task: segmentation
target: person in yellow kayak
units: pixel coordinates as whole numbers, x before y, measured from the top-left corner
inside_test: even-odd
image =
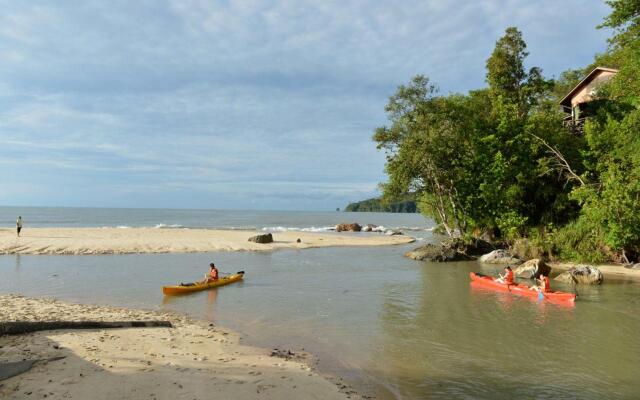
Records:
[[[530,287],[531,290],[535,290],[543,293],[550,292],[551,290],[550,285],[550,281],[549,277],[543,274],[541,274],[539,279],[536,279],[538,284],[534,285]]]
[[[208,283],[219,280],[219,274],[217,269],[214,263],[210,263],[210,269],[209,273],[205,275],[203,283]]]
[[[504,269],[504,275],[500,274],[499,273],[499,277],[494,280],[496,281],[505,284],[509,285],[513,285],[514,283],[514,274],[510,266],[506,266]]]

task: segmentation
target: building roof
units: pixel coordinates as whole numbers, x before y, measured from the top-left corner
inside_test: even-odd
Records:
[[[559,103],[564,106],[571,107],[571,98],[580,90],[587,85],[596,77],[599,72],[610,72],[617,73],[619,70],[610,68],[603,67],[597,67],[593,70],[574,87]]]

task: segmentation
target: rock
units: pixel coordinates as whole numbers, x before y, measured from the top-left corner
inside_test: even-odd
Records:
[[[477,259],[475,257],[487,253],[495,248],[489,243],[480,239],[473,240],[472,242],[466,242],[461,239],[452,239],[439,245],[431,244],[426,245],[405,253],[406,256],[415,260],[424,261],[422,260],[439,262],[458,261],[467,261]]]
[[[519,264],[523,262],[519,259],[511,256],[506,250],[502,249],[498,249],[486,254],[482,255],[479,260],[480,261],[485,263],[498,264]]]
[[[301,243],[301,239],[299,237],[296,242],[297,243]]]
[[[271,233],[267,233],[269,234],[263,234],[255,236],[249,238],[248,241],[258,243],[262,243],[264,244],[273,242],[273,238]]]
[[[337,232],[350,231],[357,232],[361,231],[362,227],[359,224],[355,223],[342,223],[337,225],[335,229],[336,229]]]
[[[404,234],[400,231],[396,230],[387,230],[385,233],[385,235],[389,236],[402,235]]]
[[[625,268],[629,269],[640,270],[640,263],[634,263],[636,264],[631,264],[625,265]]]
[[[515,276],[522,278],[528,279],[539,278],[541,274],[548,276],[551,271],[551,267],[544,262],[543,260],[539,259],[531,259],[517,267],[514,271]]]
[[[555,280],[563,282],[571,283],[586,284],[601,284],[603,281],[603,276],[600,270],[599,270],[593,266],[585,265],[578,265],[573,267],[568,271],[556,277]]]
[[[465,261],[472,260],[473,258],[453,248],[431,244],[426,245],[405,253],[405,256],[418,261],[446,262],[451,261]]]
[[[559,282],[568,283],[576,283],[570,271],[566,271],[555,277],[554,280]]]
[[[379,226],[372,224],[368,224],[364,226],[363,225],[362,230],[364,232],[371,232],[375,230]]]

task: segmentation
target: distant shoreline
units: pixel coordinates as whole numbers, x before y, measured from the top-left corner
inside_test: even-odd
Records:
[[[225,251],[270,251],[282,249],[302,249],[324,247],[367,246],[380,246],[405,244],[413,242],[414,238],[402,235],[388,236],[380,234],[291,232],[273,232],[274,242],[267,244],[249,243],[248,238],[255,235],[267,233],[262,231],[176,228],[172,229],[138,228],[25,228],[18,239],[14,228],[0,228],[0,254],[96,255],[105,254],[158,253],[179,253]]]

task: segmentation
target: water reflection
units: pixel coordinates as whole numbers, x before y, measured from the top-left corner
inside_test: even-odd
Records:
[[[214,288],[207,292],[207,302],[205,310],[205,315],[207,320],[212,322],[215,321],[215,312],[218,293],[218,289]]]

